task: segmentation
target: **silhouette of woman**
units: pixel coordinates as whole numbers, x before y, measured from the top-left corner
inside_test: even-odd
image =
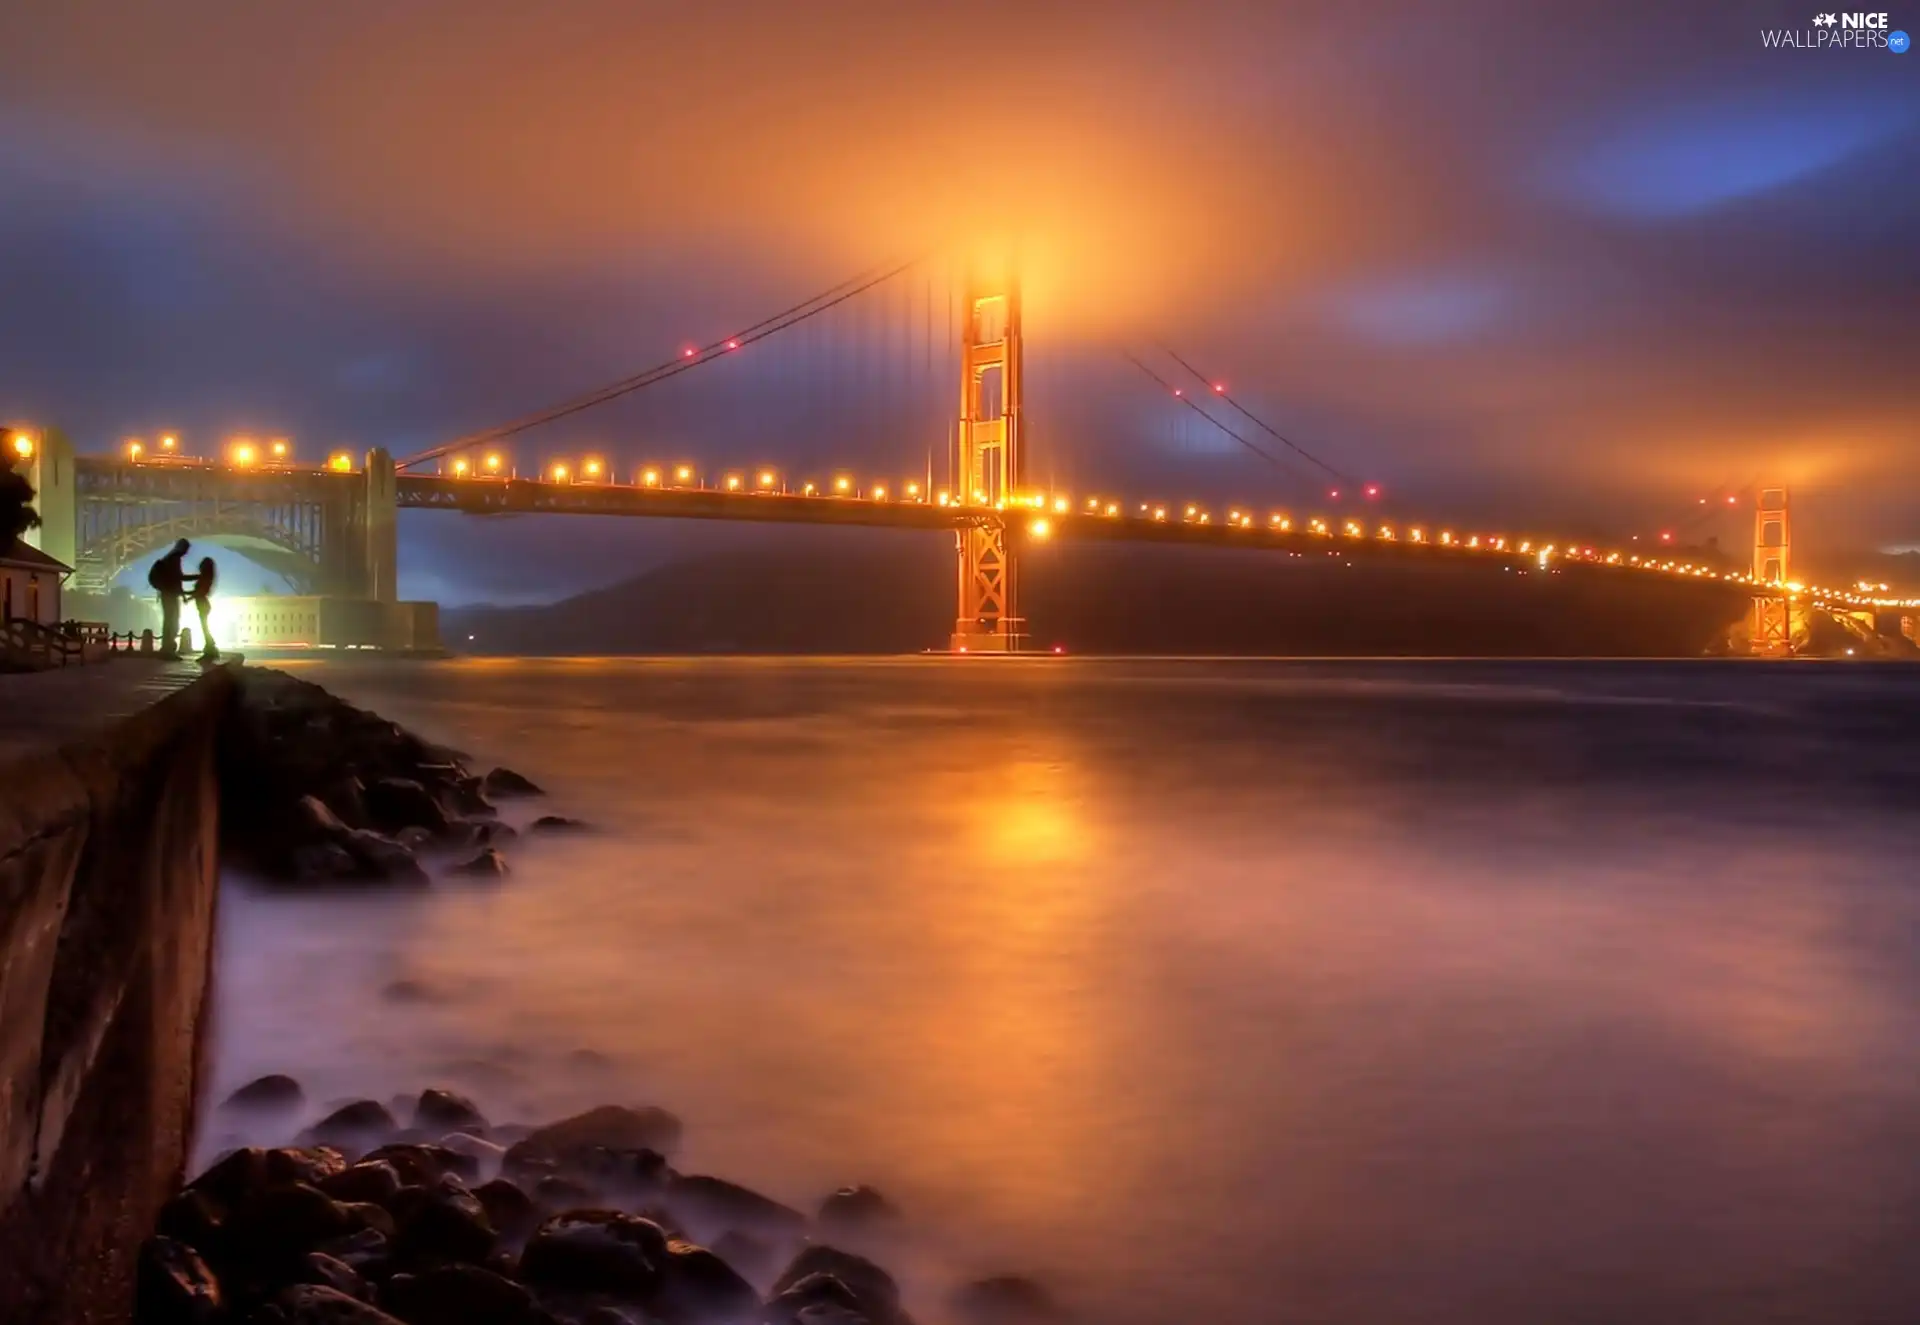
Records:
[[[220,655],[212,636],[210,626],[211,596],[217,580],[216,563],[212,557],[205,557],[198,563],[197,574],[190,578],[192,586],[187,596],[197,609],[204,646],[199,659],[204,662],[217,661]]]

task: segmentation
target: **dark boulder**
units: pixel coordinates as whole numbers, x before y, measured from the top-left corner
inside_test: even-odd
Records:
[[[264,1188],[238,1207],[225,1227],[225,1261],[243,1267],[250,1279],[290,1279],[308,1252],[356,1231],[356,1220],[343,1206],[316,1188],[300,1182]]]
[[[306,843],[337,841],[345,837],[349,828],[322,799],[314,795],[309,794],[298,797],[291,807],[291,829],[297,842]]]
[[[530,825],[530,831],[543,834],[559,834],[582,833],[590,831],[590,827],[583,821],[559,815],[546,815],[536,818]]]
[[[251,1195],[265,1186],[267,1169],[266,1152],[259,1147],[242,1147],[221,1157],[189,1183],[188,1190],[208,1197],[220,1211],[231,1211]]]
[[[279,1074],[271,1074],[256,1079],[236,1089],[220,1106],[223,1110],[252,1112],[264,1114],[282,1114],[295,1111],[305,1102],[304,1090],[294,1078]]]
[[[395,1275],[383,1289],[382,1304],[408,1325],[533,1325],[538,1318],[533,1297],[526,1288],[491,1270],[466,1264],[433,1268],[420,1273]]]
[[[389,1204],[397,1226],[394,1248],[396,1256],[409,1265],[429,1265],[449,1262],[484,1263],[494,1247],[497,1235],[478,1199],[455,1178],[444,1178],[433,1187],[404,1187]]]
[[[901,1212],[877,1189],[863,1185],[839,1188],[823,1201],[818,1212],[818,1220],[823,1230],[829,1233],[874,1234],[898,1222]]]
[[[658,1289],[668,1251],[666,1231],[651,1221],[617,1212],[584,1210],[559,1215],[545,1221],[533,1234],[521,1256],[521,1278],[528,1283],[574,1293],[605,1293],[641,1301]]]
[[[672,1321],[696,1322],[700,1325],[759,1325],[763,1314],[761,1300],[751,1285],[722,1258],[706,1248],[682,1241],[670,1241],[662,1266],[662,1278],[656,1301],[658,1311]]]
[[[438,1144],[446,1149],[474,1160],[478,1166],[479,1173],[486,1174],[498,1171],[505,1154],[504,1146],[471,1133],[456,1131],[442,1135]]]
[[[368,876],[360,858],[342,844],[334,841],[297,845],[289,855],[288,876],[297,883],[321,883],[363,879]]]
[[[342,1201],[342,1207],[355,1220],[356,1230],[370,1230],[378,1233],[390,1240],[397,1235],[397,1226],[391,1213],[384,1204],[370,1202]]]
[[[460,1094],[442,1089],[429,1089],[422,1092],[413,1110],[414,1127],[441,1133],[450,1132],[483,1132],[488,1122],[473,1101]]]
[[[277,1304],[287,1325],[405,1325],[391,1315],[368,1303],[362,1302],[331,1287],[298,1283],[282,1292]]]
[[[450,823],[447,812],[437,799],[419,781],[401,777],[379,777],[365,787],[364,798],[369,819],[376,828],[390,833],[411,827],[425,828],[436,834],[444,832]]]
[[[534,1199],[544,1208],[555,1212],[591,1206],[602,1198],[599,1189],[570,1177],[554,1174],[549,1174],[538,1179],[533,1188]]]
[[[392,1258],[391,1235],[377,1229],[363,1227],[346,1236],[328,1241],[314,1250],[336,1259],[367,1279],[378,1280],[386,1278],[390,1271]],[[353,1206],[345,1206],[350,1212],[358,1209]]]
[[[841,1312],[861,1320],[859,1297],[843,1281],[831,1274],[816,1272],[782,1289],[768,1301],[766,1316],[771,1325],[808,1325],[830,1312]]]
[[[358,1151],[379,1144],[398,1130],[398,1123],[386,1107],[376,1101],[362,1099],[339,1107],[308,1129],[306,1138],[326,1144],[339,1145],[344,1149]]]
[[[814,1275],[824,1275],[833,1278],[850,1291],[860,1313],[873,1325],[904,1325],[907,1319],[901,1308],[898,1285],[887,1271],[867,1258],[823,1244],[815,1244],[804,1248],[774,1282],[771,1293],[776,1298]]]
[[[205,1191],[189,1188],[169,1200],[161,1209],[156,1220],[156,1233],[193,1247],[204,1256],[215,1256],[219,1250],[224,1207]]]
[[[164,1236],[151,1237],[141,1248],[136,1273],[136,1317],[142,1325],[211,1325],[220,1317],[225,1305],[220,1284],[200,1254],[191,1246]]]
[[[1039,1325],[1064,1319],[1064,1314],[1048,1292],[1033,1280],[1018,1276],[995,1276],[968,1284],[954,1294],[952,1304],[956,1319],[966,1325]]]
[[[460,777],[446,783],[439,788],[439,794],[447,806],[455,815],[489,819],[497,814],[497,809],[487,795],[481,779],[472,777]]]
[[[666,1184],[665,1205],[696,1238],[713,1239],[728,1231],[739,1230],[776,1242],[790,1242],[805,1235],[808,1220],[799,1212],[745,1187],[714,1177],[701,1175],[675,1176]]]
[[[519,773],[503,767],[497,767],[488,772],[482,780],[481,789],[486,796],[496,798],[545,795],[543,789]]]
[[[316,1185],[330,1197],[343,1202],[363,1202],[384,1204],[404,1185],[395,1166],[383,1160],[364,1160],[322,1180]]]
[[[495,847],[486,846],[470,859],[450,868],[449,873],[467,877],[501,878],[508,875],[511,871],[504,857]]]
[[[341,1150],[330,1145],[319,1144],[302,1147],[284,1147],[267,1150],[264,1155],[265,1180],[269,1185],[285,1183],[304,1183],[317,1186],[326,1179],[344,1172],[348,1164]]]
[[[479,845],[497,847],[511,844],[519,837],[518,831],[508,824],[496,821],[486,821],[468,824],[474,831],[474,842]]]
[[[347,775],[327,785],[319,798],[339,821],[349,828],[367,827],[369,823],[364,797],[364,786],[358,777]]]
[[[341,845],[353,858],[358,868],[357,877],[373,881],[404,883],[423,885],[429,882],[429,878],[410,850],[392,838],[371,830],[351,830]]]
[[[308,1253],[297,1277],[297,1282],[328,1287],[359,1301],[368,1302],[373,1301],[373,1292],[367,1281],[360,1273],[344,1262],[323,1252]]]
[[[393,834],[394,841],[409,851],[416,854],[433,846],[438,839],[434,831],[428,828],[416,826],[410,826],[399,830]]]
[[[634,1109],[611,1105],[600,1107],[540,1128],[510,1147],[505,1161],[510,1171],[518,1164],[532,1160],[560,1162],[577,1153],[601,1149],[609,1151],[651,1151],[668,1154],[678,1144],[683,1128],[677,1116],[656,1107]]]
[[[496,1178],[473,1189],[473,1194],[481,1203],[490,1223],[502,1237],[512,1241],[523,1239],[532,1232],[540,1220],[534,1201],[514,1183],[503,1178]]]
[[[405,1185],[432,1185],[449,1175],[464,1182],[478,1179],[480,1162],[472,1156],[432,1142],[395,1142],[369,1152],[361,1162],[381,1161],[392,1165]]]

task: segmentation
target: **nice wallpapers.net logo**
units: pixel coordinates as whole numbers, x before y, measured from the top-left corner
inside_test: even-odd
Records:
[[[1898,54],[1906,54],[1912,45],[1909,33],[1891,26],[1888,14],[1883,12],[1824,12],[1813,15],[1807,29],[1785,28],[1762,29],[1762,45],[1771,48],[1810,50],[1886,50]]]

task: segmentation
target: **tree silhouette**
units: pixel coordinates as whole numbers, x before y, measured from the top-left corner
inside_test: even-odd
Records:
[[[37,493],[24,474],[16,472],[15,465],[22,460],[8,447],[0,455],[0,551],[7,549],[26,531],[40,525],[40,519],[31,504]]]

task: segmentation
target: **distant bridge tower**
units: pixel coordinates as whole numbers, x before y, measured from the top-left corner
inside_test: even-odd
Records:
[[[1790,520],[1788,491],[1784,488],[1766,488],[1759,493],[1755,511],[1753,577],[1762,584],[1781,586],[1782,596],[1757,596],[1753,599],[1752,652],[1765,656],[1784,656],[1792,654],[1792,600],[1783,593],[1790,580]]]
[[[1021,295],[1017,271],[1010,261],[1000,268],[969,267],[965,290],[958,445],[957,498],[993,509],[1012,503],[1023,487]],[[951,647],[958,652],[1014,652],[1020,647],[1025,625],[1018,612],[1016,565],[1005,516],[998,512],[958,532],[958,606]]]

